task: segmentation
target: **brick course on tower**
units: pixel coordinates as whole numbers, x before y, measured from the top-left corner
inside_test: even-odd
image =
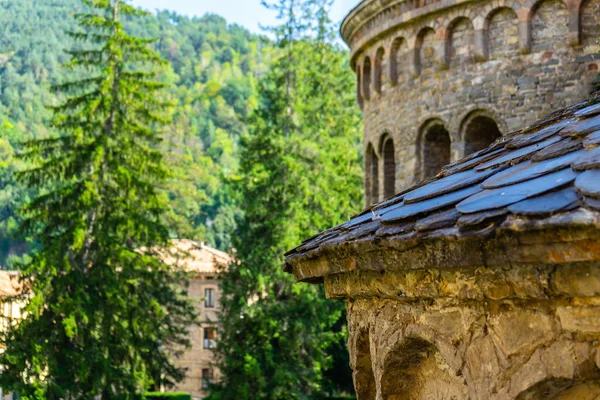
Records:
[[[553,110],[567,106],[586,97],[591,90],[600,64],[598,40],[600,36],[600,0],[485,1],[437,0],[364,0],[348,15],[341,27],[342,36],[351,49],[351,65],[357,75],[358,100],[364,114],[365,180],[366,204],[373,204],[438,172],[443,165],[486,147],[500,136],[532,123]]]

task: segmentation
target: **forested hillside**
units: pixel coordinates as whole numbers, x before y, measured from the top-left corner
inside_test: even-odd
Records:
[[[271,43],[266,39],[250,33],[240,26],[228,25],[223,18],[213,15],[191,18],[164,11],[154,16],[128,23],[127,27],[134,35],[157,38],[155,46],[171,64],[171,69],[164,78],[173,83],[170,94],[176,103],[174,121],[169,127],[164,143],[173,162],[175,178],[167,189],[173,209],[169,216],[173,234],[206,241],[222,249],[229,248],[237,208],[221,179],[237,169],[239,139],[246,130],[244,120],[257,105],[257,78],[265,73],[272,50]],[[69,58],[64,51],[74,45],[64,31],[74,28],[73,12],[80,6],[78,0],[0,0],[0,266],[6,265],[8,258],[21,255],[27,248],[23,240],[13,239],[18,222],[16,210],[29,196],[14,180],[12,173],[18,166],[14,155],[22,141],[50,134],[49,125],[50,112],[44,107],[57,101],[49,85],[72,78],[59,66]]]

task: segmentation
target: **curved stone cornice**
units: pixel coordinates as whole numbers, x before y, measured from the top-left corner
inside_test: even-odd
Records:
[[[345,42],[351,47],[352,38],[355,32],[368,21],[377,15],[383,13],[385,9],[397,4],[409,1],[410,0],[363,0],[351,10],[342,22],[340,29],[340,33]]]
[[[433,13],[462,4],[472,3],[476,0],[439,0],[433,3],[421,6],[414,5],[421,0],[364,0],[353,9],[342,22],[340,33],[343,39],[350,48],[351,52],[350,58],[353,62],[357,55],[370,43],[395,28]],[[368,23],[379,20],[372,29],[364,28]]]

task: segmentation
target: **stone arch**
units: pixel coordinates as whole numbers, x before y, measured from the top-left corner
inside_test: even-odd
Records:
[[[486,19],[486,37],[487,51],[490,59],[509,58],[519,54],[519,34],[518,17],[515,11],[510,6],[493,9]]]
[[[451,154],[451,140],[450,135],[443,122],[437,119],[431,120],[424,124],[420,131],[418,147],[420,158],[420,178],[423,179],[436,175],[442,168],[450,162]]]
[[[355,66],[357,79],[357,89],[356,87],[357,93],[357,101],[359,105],[360,108],[362,109],[364,105],[364,102],[362,94],[362,76],[360,66]]]
[[[373,204],[378,202],[379,196],[379,159],[372,144],[369,143],[367,147],[365,162],[366,162],[365,169],[365,173],[366,199],[368,204]]]
[[[362,90],[363,98],[367,100],[371,99],[370,98],[371,89],[372,69],[370,57],[366,56],[363,62],[362,85]]]
[[[596,380],[595,381],[579,382],[563,378],[554,378],[541,381],[519,394],[515,400],[536,400],[540,399],[559,400],[595,400],[600,398],[600,381]]]
[[[354,348],[356,359],[353,368],[353,377],[354,385],[357,396],[357,400],[374,400],[376,395],[376,385],[373,371],[370,344],[370,336],[368,330],[362,330],[357,336]]]
[[[400,37],[393,40],[390,53],[389,67],[390,71],[390,80],[393,85],[405,86],[404,85],[407,81],[410,74],[410,68],[409,47],[405,37]]]
[[[447,65],[451,68],[459,68],[474,63],[475,45],[475,31],[472,21],[468,18],[463,16],[457,18],[452,21],[447,30],[448,32],[448,36],[446,44],[447,48]]]
[[[376,55],[374,59],[374,75],[373,84],[375,92],[381,94],[382,90],[383,80],[383,67],[385,54],[385,50],[381,47],[377,49]]]
[[[436,69],[436,64],[438,57],[436,34],[434,28],[429,27],[422,28],[417,37],[415,52],[416,52],[416,67],[415,69],[418,74],[428,76],[434,73]]]
[[[462,378],[455,375],[447,363],[433,344],[420,338],[411,337],[396,345],[385,357],[381,379],[381,400],[422,400],[434,398],[440,400],[460,400],[467,399],[467,388]]]
[[[585,53],[596,53],[600,51],[600,47],[597,42],[600,37],[600,0],[584,0],[581,5],[579,19],[580,17],[580,24],[581,34],[580,32],[581,44],[590,50]]]
[[[391,135],[387,134],[382,137],[380,151],[383,163],[383,188],[384,198],[388,198],[392,196],[396,193],[395,189],[396,173],[395,148],[393,139]]]
[[[502,136],[498,123],[495,120],[489,113],[483,110],[479,110],[469,113],[461,124],[460,133],[461,131],[461,137],[464,143],[464,156],[484,149],[496,140]]]
[[[531,19],[531,24],[532,52],[553,52],[558,48],[563,48],[568,47],[568,36],[569,30],[568,26],[569,16],[569,12],[564,2],[560,0],[540,0],[532,10],[533,15]]]

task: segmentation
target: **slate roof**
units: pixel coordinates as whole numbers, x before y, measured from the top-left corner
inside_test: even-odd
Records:
[[[438,175],[365,210],[344,223],[305,240],[300,246],[286,253],[286,271],[291,272],[293,260],[317,257],[325,248],[329,250],[360,241],[376,241],[382,239],[398,241],[412,241],[416,239],[484,237],[500,229],[526,229],[530,227],[537,229],[559,225],[579,224],[583,220],[591,220],[600,227],[600,98],[596,98],[556,112],[528,128],[504,136],[485,149],[444,167]]]

